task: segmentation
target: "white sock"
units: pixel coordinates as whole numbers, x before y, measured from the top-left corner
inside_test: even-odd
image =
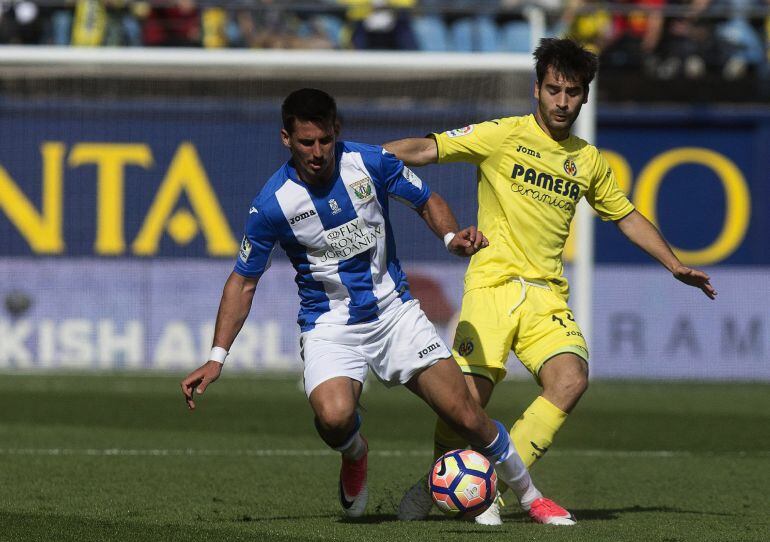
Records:
[[[495,466],[496,471],[498,475],[510,488],[514,493],[522,506],[525,510],[529,510],[531,503],[542,495],[536,488],[526,467],[515,449],[512,449],[506,458],[498,462]]]
[[[359,431],[355,431],[357,432],[344,444],[340,447],[334,449],[341,452],[346,459],[355,461],[361,458],[367,450],[367,447]]]

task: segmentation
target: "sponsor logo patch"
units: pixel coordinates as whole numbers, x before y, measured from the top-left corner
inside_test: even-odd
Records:
[[[385,229],[383,225],[368,226],[363,219],[357,218],[330,230],[324,231],[325,246],[311,252],[311,256],[318,259],[320,263],[332,262],[345,260],[376,247],[377,240],[385,237]]]
[[[333,215],[335,215],[341,212],[342,210],[336,200],[332,198],[333,199],[327,200]]]
[[[445,132],[448,137],[452,138],[464,136],[470,134],[474,129],[474,125],[469,125],[464,127],[447,131]]]
[[[250,253],[252,249],[252,245],[246,236],[244,235],[240,246],[239,255],[240,260],[244,263],[247,263]]]
[[[412,170],[405,166],[402,172],[403,177],[411,184],[417,188],[422,190],[423,183],[419,176],[412,171]]]
[[[580,187],[576,182],[556,177],[546,172],[540,172],[532,168],[525,168],[522,164],[515,163],[510,177],[518,182],[513,184],[512,189],[520,193],[523,189],[522,181],[529,184],[556,194],[566,196],[576,203],[580,198]],[[563,167],[567,169],[567,161]]]

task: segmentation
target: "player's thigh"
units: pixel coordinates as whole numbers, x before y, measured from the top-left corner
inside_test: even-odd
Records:
[[[365,358],[359,347],[353,343],[356,338],[350,336],[346,326],[319,326],[308,332],[303,333],[300,338],[300,352],[304,367],[303,374],[305,393],[309,399],[318,386],[332,379],[342,377],[358,382],[360,386],[352,386],[360,394],[361,385],[365,382],[368,369]]]
[[[388,386],[403,384],[409,381],[417,374],[441,360],[451,357],[450,350],[420,307],[419,302],[415,300],[405,302],[402,306],[383,317],[377,325],[376,332],[364,337],[362,348],[366,355],[370,367],[377,377]]]
[[[409,390],[422,399],[433,408],[443,410],[454,404],[462,404],[473,400],[463,375],[453,358],[449,357],[441,360],[413,376],[405,385]]]
[[[520,322],[517,339],[514,344],[514,352],[522,363],[540,383],[539,373],[547,361],[562,353],[570,353],[587,362],[589,357],[586,342],[572,312],[562,297],[550,290],[533,287],[528,287],[525,302],[516,310],[520,312]]]
[[[505,367],[511,347],[512,341],[516,333],[516,319],[510,315],[510,308],[515,304],[520,292],[520,284],[506,283],[498,286],[474,289],[466,292],[463,297],[462,305],[453,345],[453,354],[464,373],[480,376],[496,383],[503,379],[506,373]]]

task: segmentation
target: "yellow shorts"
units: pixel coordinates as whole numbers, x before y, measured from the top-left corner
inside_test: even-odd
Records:
[[[565,300],[541,281],[528,281],[524,283],[516,278],[499,285],[466,291],[463,297],[462,306],[453,344],[453,354],[464,373],[483,376],[496,383],[502,380],[506,374],[505,366],[511,349],[537,381],[540,369],[547,360],[560,353],[572,352],[588,362],[588,349],[584,338]]]

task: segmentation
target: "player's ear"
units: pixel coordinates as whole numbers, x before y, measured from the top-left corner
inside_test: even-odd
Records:
[[[290,148],[290,135],[286,129],[282,128],[280,132],[281,140],[284,146],[288,148]]]
[[[590,87],[587,84],[584,88],[584,96],[582,102],[582,104],[586,104],[588,100]]]
[[[539,100],[540,86],[540,82],[537,80],[535,80],[533,93],[534,99]]]

